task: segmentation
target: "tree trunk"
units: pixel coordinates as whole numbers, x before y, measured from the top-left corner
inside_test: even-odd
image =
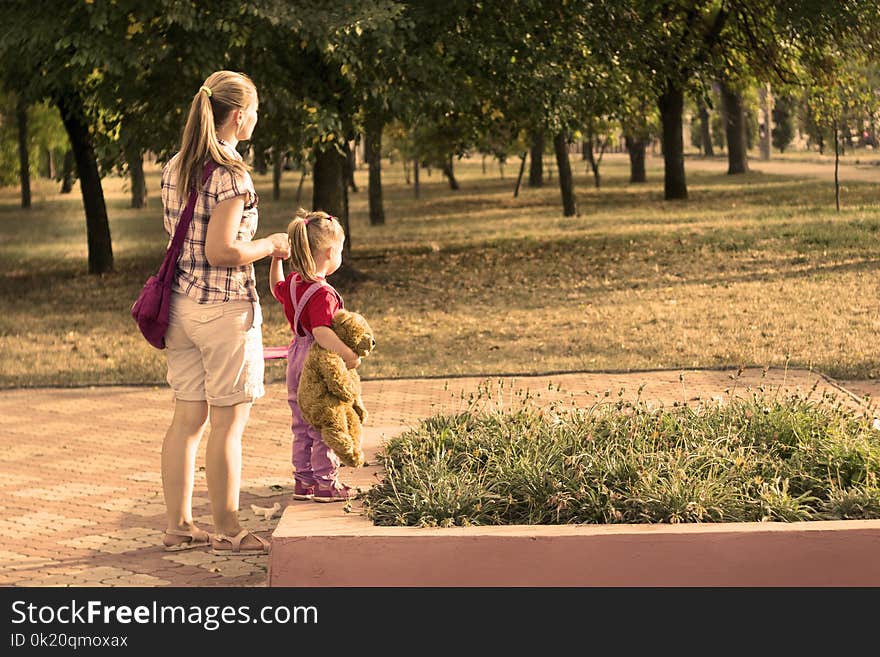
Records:
[[[128,165],[131,188],[131,208],[142,208],[146,207],[147,191],[145,177],[143,167],[143,155],[140,149],[130,144],[126,144],[124,151],[124,156]]]
[[[385,223],[381,175],[381,157],[383,120],[380,113],[371,111],[366,114],[365,121],[364,143],[365,149],[365,158],[368,164],[368,200],[370,225],[381,225]]]
[[[420,184],[419,180],[420,168],[420,163],[417,157],[413,159],[413,176],[414,194],[415,198],[419,198],[420,192]]]
[[[575,195],[566,137],[564,133],[560,132],[555,136],[553,141],[559,175],[559,182],[562,199],[564,216],[577,216],[577,211]]]
[[[55,154],[54,149],[50,148],[47,151],[47,178],[51,180],[55,180],[57,174],[56,170],[55,161]]]
[[[296,205],[299,206],[301,205],[301,197],[304,181],[307,175],[307,168],[303,168],[300,179],[298,185],[296,195]]]
[[[459,184],[455,178],[453,167],[453,157],[450,155],[447,160],[443,163],[442,172],[448,179],[451,190],[459,190],[460,188]]]
[[[533,188],[539,188],[543,186],[543,154],[545,146],[545,139],[543,130],[538,130],[533,133],[530,151],[529,186]]]
[[[113,256],[110,229],[99,171],[93,145],[86,120],[82,100],[74,91],[60,94],[56,101],[66,130],[71,143],[78,173],[86,217],[88,252],[88,269],[90,274],[104,274],[113,270]]]
[[[701,139],[703,147],[703,154],[708,157],[714,156],[714,150],[712,140],[709,114],[707,106],[701,102],[699,112],[701,131]]]
[[[771,156],[772,116],[772,97],[770,83],[768,82],[760,88],[760,95],[764,128],[763,134],[761,136],[760,144],[761,160],[769,160]]]
[[[280,184],[283,173],[283,169],[286,153],[281,147],[275,146],[272,150],[273,174],[273,200],[278,201],[281,195]]]
[[[20,100],[17,103],[16,111],[18,130],[18,138],[20,173],[21,203],[21,208],[31,208],[30,170],[28,142],[28,129],[27,104]]]
[[[253,149],[254,159],[253,164],[253,168],[256,174],[263,175],[267,173],[266,153],[260,142],[251,140],[251,146]]]
[[[61,194],[66,194],[71,192],[76,178],[76,166],[75,157],[72,149],[68,149],[65,153],[63,161],[62,184],[60,191]]]
[[[524,173],[527,154],[528,153],[524,152],[520,155],[521,161],[521,166],[520,166],[516,184],[514,194],[514,198],[518,197],[519,192]]]
[[[687,199],[687,191],[685,173],[682,122],[682,116],[684,100],[683,90],[672,82],[667,82],[666,90],[658,99],[658,107],[661,115],[662,131],[662,146],[664,161],[664,198],[668,200]]]
[[[726,83],[722,83],[721,88],[722,101],[724,108],[726,138],[728,145],[728,175],[748,173],[745,120],[742,95],[729,87]]]
[[[582,152],[593,174],[595,187],[599,189],[601,184],[600,171],[601,161],[608,144],[608,138],[603,141],[595,139],[592,128],[589,128],[587,134],[588,138],[582,141]],[[594,146],[599,146],[598,158],[594,150]]]
[[[346,155],[344,172],[347,188],[351,189],[352,193],[357,193],[358,189],[355,180],[355,170],[356,164],[354,152],[347,141],[344,146],[345,155]]]
[[[634,137],[626,134],[625,139],[626,146],[629,154],[631,175],[630,176],[630,183],[646,183],[645,155],[646,153],[646,143],[643,139]]]
[[[333,145],[329,145],[325,150],[315,150],[315,157],[313,179],[313,209],[326,212],[338,218],[343,227],[346,237],[343,253],[343,259],[350,255],[351,241],[347,211],[347,191],[345,177],[346,155],[338,151]]]
[[[314,172],[312,176],[312,209],[321,210],[336,217],[345,232],[345,243],[342,250],[342,260],[348,259],[351,254],[351,237],[348,224],[348,191],[345,181],[345,154],[339,152],[332,144],[324,150],[315,149],[315,161]]]
[[[833,127],[833,134],[835,149],[834,183],[835,189],[835,196],[836,210],[840,212],[840,196],[839,173],[839,160],[840,154],[838,125],[836,121]]]

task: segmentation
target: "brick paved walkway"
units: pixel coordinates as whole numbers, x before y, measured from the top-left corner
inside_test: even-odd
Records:
[[[265,586],[267,557],[228,558],[211,555],[207,548],[168,554],[160,548],[164,509],[159,471],[161,440],[172,413],[171,393],[165,388],[105,387],[76,389],[0,390],[0,490],[0,537],[0,585],[39,586]],[[532,404],[558,400],[583,405],[623,388],[625,398],[634,398],[641,385],[643,399],[666,403],[723,397],[733,384],[731,371],[685,371],[683,383],[678,370],[622,374],[578,373],[534,377],[382,380],[364,382],[364,399],[371,416],[364,445],[371,465],[356,471],[342,470],[346,482],[365,487],[380,473],[374,457],[382,441],[438,411],[463,410],[480,388],[492,391],[493,403],[509,406],[521,403],[526,390]],[[284,383],[268,385],[266,397],[255,405],[245,437],[241,506],[244,527],[270,535],[291,494],[289,416]],[[808,371],[748,370],[736,382],[737,393],[761,385],[806,393],[815,383],[817,396],[829,391],[856,405],[855,396],[880,397],[880,381],[833,382]],[[199,454],[194,505],[195,521],[210,531],[212,522],[204,483],[204,440]],[[295,512],[310,515],[344,513],[342,506],[296,502]],[[282,509],[269,521],[251,510],[251,504],[269,508],[278,501]]]

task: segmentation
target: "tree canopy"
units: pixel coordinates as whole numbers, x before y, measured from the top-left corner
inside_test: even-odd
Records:
[[[175,151],[189,102],[204,77],[221,68],[243,71],[254,79],[260,94],[261,121],[252,144],[256,160],[288,158],[315,169],[315,203],[347,220],[347,187],[342,181],[349,142],[362,133],[381,150],[381,132],[390,125],[409,158],[451,170],[454,157],[480,149],[503,159],[551,136],[562,171],[569,141],[619,126],[633,150],[658,131],[663,141],[666,199],[687,197],[681,119],[689,96],[703,103],[719,80],[736,93],[768,81],[792,97],[803,98],[816,125],[839,126],[847,115],[876,113],[880,7],[875,0],[799,0],[565,0],[556,4],[532,0],[430,2],[426,0],[266,0],[195,3],[182,0],[125,0],[56,3],[49,0],[8,0],[0,30],[0,81],[3,93],[36,107],[45,102],[58,109],[76,158],[88,226],[90,272],[101,273],[112,270],[112,248],[99,177],[109,169],[132,170],[146,149],[165,159]],[[574,214],[574,188],[562,191],[565,214]],[[371,167],[371,187],[382,184]]]

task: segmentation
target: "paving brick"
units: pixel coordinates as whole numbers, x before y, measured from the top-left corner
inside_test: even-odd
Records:
[[[165,512],[159,469],[162,438],[174,406],[166,387],[104,387],[100,388],[17,390],[0,391],[0,410],[5,430],[0,436],[0,533],[6,542],[0,553],[0,585],[39,586],[266,586],[267,556],[231,557],[212,555],[207,547],[168,554],[160,548]],[[367,427],[374,441],[370,467],[341,470],[344,481],[363,488],[372,484],[380,472],[374,454],[383,441],[436,412],[459,412],[473,406],[503,410],[530,403],[550,414],[573,405],[587,407],[621,394],[627,400],[640,398],[658,406],[704,399],[724,402],[732,395],[745,396],[758,387],[807,393],[815,385],[814,395],[836,394],[854,408],[861,395],[880,400],[880,381],[834,381],[811,371],[747,369],[737,378],[732,371],[684,370],[625,373],[575,373],[550,376],[364,381],[364,398],[371,417]],[[290,420],[284,382],[267,384],[267,396],[255,405],[244,437],[240,520],[245,528],[269,534],[279,518],[266,519],[250,510],[251,503],[266,508],[279,501],[283,510],[291,501]],[[206,491],[204,438],[198,452],[193,507],[197,523],[210,531],[213,523]],[[326,518],[343,512],[339,506],[296,502],[295,513]]]
[[[188,566],[197,566],[210,565],[229,558],[212,554],[208,548],[195,549],[169,553],[162,558],[165,560]]]
[[[66,499],[78,497],[106,496],[126,489],[121,487],[104,486],[92,483],[68,483],[48,487],[36,488],[22,488],[10,494],[17,497],[25,497],[42,500],[57,498],[61,497]]]
[[[98,507],[105,510],[123,512],[144,517],[149,517],[157,515],[164,515],[165,511],[165,507],[163,499],[157,496],[151,496],[151,499],[141,499],[129,497],[121,498],[113,498],[100,503]]]

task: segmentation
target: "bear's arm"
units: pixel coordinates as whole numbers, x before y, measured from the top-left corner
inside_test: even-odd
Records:
[[[353,409],[358,416],[362,423],[365,423],[368,416],[368,414],[363,404],[363,401],[361,397],[357,396],[353,403]]]
[[[359,375],[357,370],[350,370],[349,373],[355,387],[355,398],[353,402],[353,409],[360,419],[362,423],[366,421],[368,414],[364,406],[361,391],[361,384]]]
[[[357,392],[349,377],[348,370],[341,356],[328,351],[316,362],[322,380],[331,394],[345,402],[350,403],[355,400]]]

